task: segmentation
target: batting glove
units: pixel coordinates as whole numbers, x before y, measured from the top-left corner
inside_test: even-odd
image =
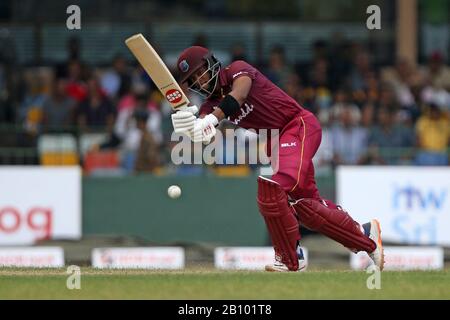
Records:
[[[183,107],[175,113],[171,115],[173,127],[175,133],[184,133],[189,134],[189,132],[193,130],[195,121],[197,119],[195,115],[198,111],[198,106],[191,106],[189,107]]]
[[[217,117],[211,114],[207,114],[204,118],[198,119],[195,122],[191,137],[193,142],[202,142],[205,144],[209,144],[216,133],[216,129],[215,127],[218,123]]]

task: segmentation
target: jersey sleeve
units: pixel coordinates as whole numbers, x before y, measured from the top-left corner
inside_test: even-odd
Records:
[[[230,85],[234,82],[233,81],[242,76],[246,76],[249,77],[253,80],[256,78],[257,70],[252,66],[244,61],[240,60],[239,60],[230,64],[226,69],[226,80],[229,85]]]

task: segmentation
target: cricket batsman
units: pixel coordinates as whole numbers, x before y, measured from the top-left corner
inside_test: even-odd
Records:
[[[301,237],[299,227],[301,225],[311,230],[324,234],[354,252],[364,251],[368,253],[376,266],[383,270],[384,258],[380,225],[376,218],[362,225],[353,220],[351,216],[339,206],[321,197],[316,185],[312,160],[321,142],[322,133],[320,123],[313,114],[301,106],[254,67],[244,61],[235,61],[223,69],[220,63],[208,49],[198,46],[188,48],[181,53],[177,63],[183,84],[206,99],[200,108],[198,118],[190,109],[176,112],[171,116],[175,132],[187,134],[195,142],[209,143],[216,133],[216,127],[222,119],[228,119],[235,124],[246,129],[279,129],[277,170],[271,179],[259,176],[257,181],[258,185],[257,200],[259,210],[265,221],[275,252],[275,262],[265,267],[267,271],[283,272],[288,271],[301,271],[306,265],[299,243]],[[268,153],[272,150],[269,146]]]

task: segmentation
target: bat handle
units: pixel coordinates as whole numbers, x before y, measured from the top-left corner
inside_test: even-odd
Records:
[[[183,106],[177,109],[183,111],[188,111],[195,115],[196,114],[197,114],[199,110],[197,106],[195,105],[190,106],[187,105]]]

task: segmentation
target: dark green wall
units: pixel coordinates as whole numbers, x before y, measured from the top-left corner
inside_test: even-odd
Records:
[[[163,244],[176,241],[191,242],[208,242],[217,244],[250,246],[268,244],[266,228],[256,206],[256,177],[240,178],[220,178],[208,176],[192,177],[169,177],[133,176],[129,177],[83,177],[83,235],[122,235],[137,236]],[[167,188],[173,184],[180,185],[183,195],[175,201],[167,196]],[[319,178],[318,184],[324,186],[326,192],[330,183],[322,183]]]
[[[266,241],[265,225],[257,209],[256,200],[256,178],[217,178],[204,176],[200,177],[166,177],[138,176],[137,177],[109,178],[88,177],[83,179],[83,235],[100,234],[108,234],[141,236],[148,240],[160,242],[185,241],[195,241],[221,243],[232,245],[264,245]],[[167,189],[172,183],[180,186],[182,190],[182,196],[176,200],[170,199],[167,195]]]

